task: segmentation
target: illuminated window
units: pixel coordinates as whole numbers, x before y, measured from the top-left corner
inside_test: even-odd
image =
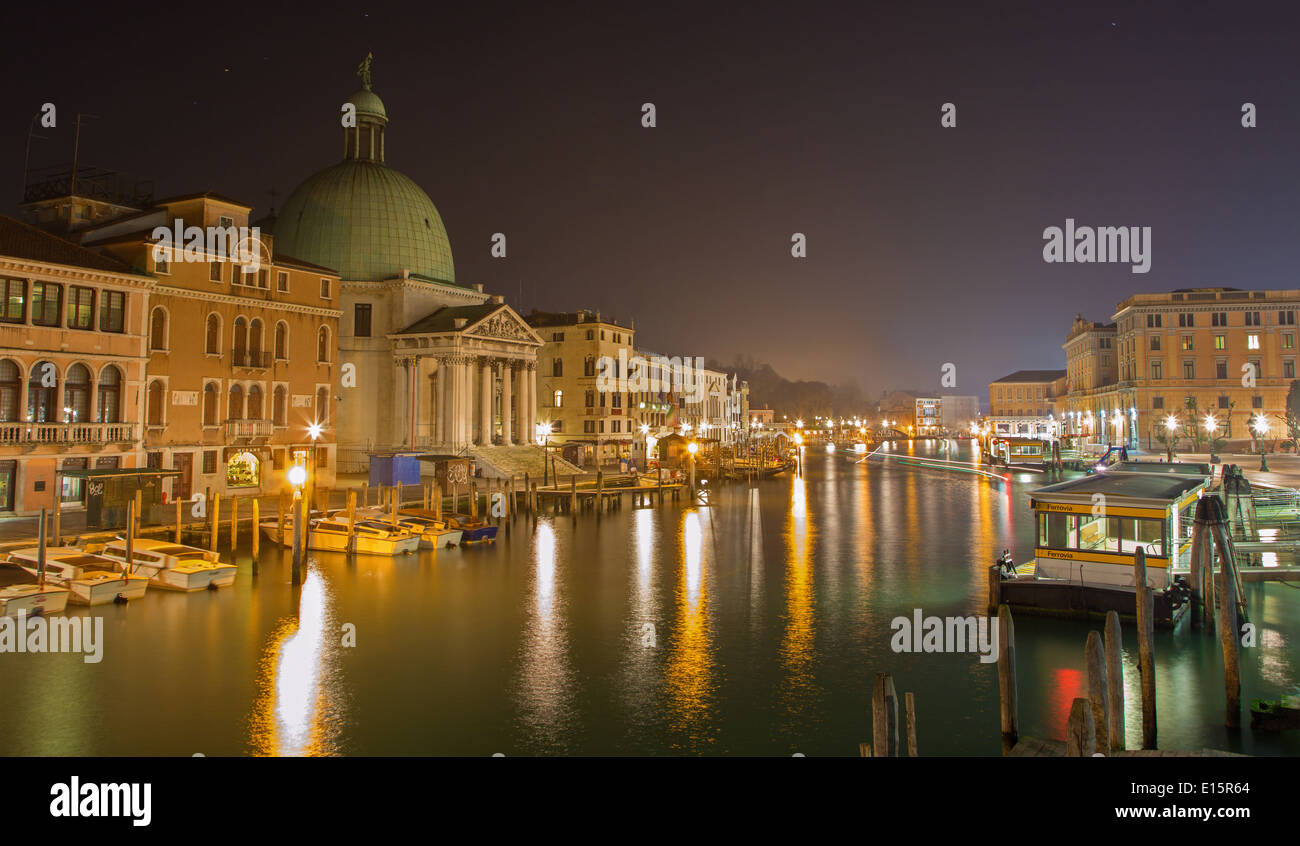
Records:
[[[1260,348],[1259,335],[1255,334],[1251,334],[1247,336],[1247,345],[1248,349],[1257,350]]]

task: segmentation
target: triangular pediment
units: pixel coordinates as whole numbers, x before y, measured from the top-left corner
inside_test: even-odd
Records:
[[[498,308],[461,330],[463,334],[477,337],[508,340],[541,346],[543,342],[540,336],[515,312],[507,305],[502,304]]]

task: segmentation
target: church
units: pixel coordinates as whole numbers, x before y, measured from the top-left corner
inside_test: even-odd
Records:
[[[526,445],[534,443],[539,337],[501,297],[485,293],[481,284],[467,285],[456,281],[452,250],[439,212],[424,190],[385,161],[389,119],[385,105],[372,88],[369,55],[357,70],[362,86],[345,102],[355,110],[355,120],[344,120],[342,160],[309,177],[294,190],[278,214],[260,223],[273,234],[277,251],[339,272],[338,380],[334,399],[339,472],[364,472],[370,453],[401,452],[466,455],[494,446]]]

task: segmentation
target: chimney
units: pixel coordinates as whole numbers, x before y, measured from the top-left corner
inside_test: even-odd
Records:
[[[493,295],[491,298],[491,302],[494,304],[504,304],[504,299],[502,295]]]
[[[454,328],[458,330],[465,328],[468,322],[467,318],[459,317],[454,319]]]

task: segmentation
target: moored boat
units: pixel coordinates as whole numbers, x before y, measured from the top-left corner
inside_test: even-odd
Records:
[[[94,606],[121,600],[139,599],[144,596],[149,585],[149,578],[124,571],[121,562],[110,557],[91,553],[72,547],[52,547],[45,550],[45,578],[48,583],[66,588],[69,593],[67,600],[73,603]],[[15,564],[34,577],[39,575],[39,548],[31,548],[9,552],[9,563]]]
[[[133,540],[132,559],[132,571],[148,578],[151,584],[164,589],[188,592],[233,585],[238,567],[220,561],[219,554],[213,551],[162,540],[137,538]],[[126,561],[126,540],[116,539],[104,545],[103,554],[122,562]]]
[[[397,516],[397,524],[420,537],[420,548],[439,548],[456,545],[461,542],[463,533],[460,529],[452,528],[446,521],[424,513],[418,514],[401,511]],[[391,517],[378,509],[366,509],[357,512],[357,518],[391,523]],[[345,511],[339,513],[346,518]]]
[[[468,515],[458,514],[451,514],[446,517],[447,523],[451,528],[462,530],[461,544],[481,542],[489,542],[495,540],[498,529],[496,525],[491,525],[480,519],[473,518]]]
[[[69,589],[47,582],[42,584],[38,576],[13,563],[13,565],[0,565],[0,616],[16,616],[21,612],[29,615],[59,613],[65,609],[69,594]]]
[[[349,533],[349,520],[345,513],[312,520],[307,544],[308,548],[322,551],[353,552],[360,554],[392,555],[413,553],[418,550],[421,536],[402,526],[376,519],[358,519],[353,523]],[[286,533],[291,538],[291,527],[286,527]]]

